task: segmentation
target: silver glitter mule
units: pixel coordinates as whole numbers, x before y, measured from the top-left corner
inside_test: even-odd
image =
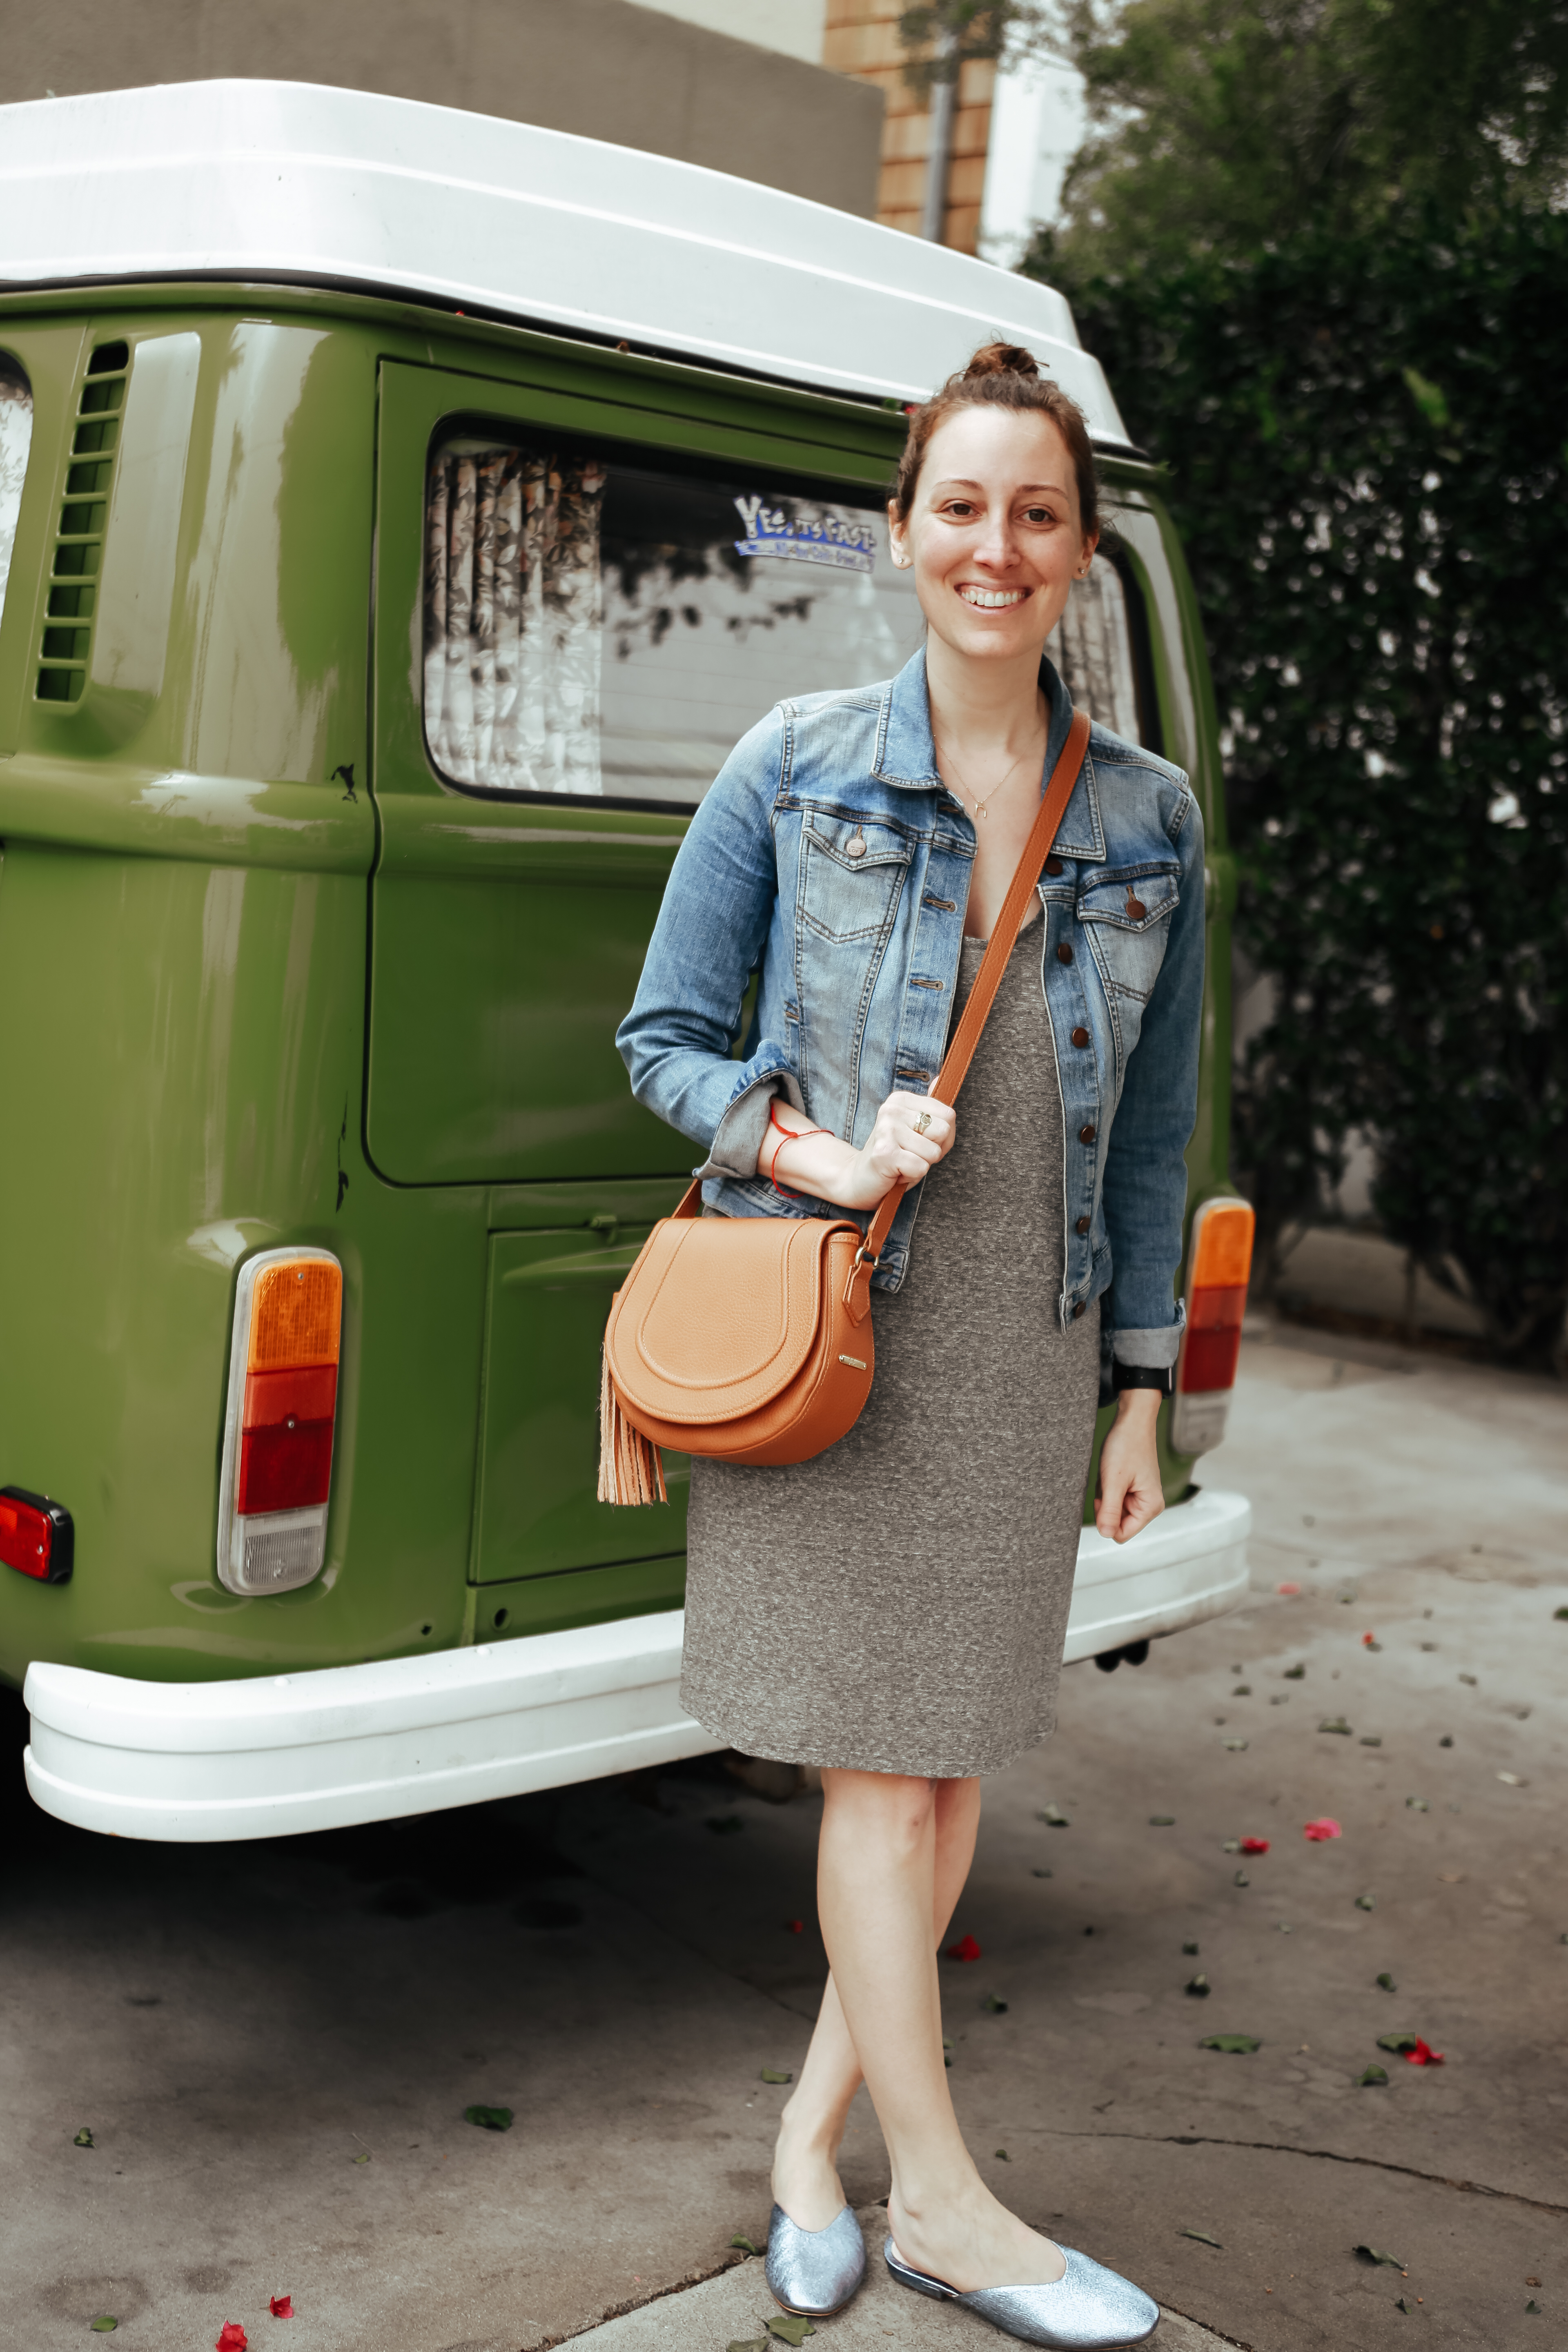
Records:
[[[1116,2352],[1145,2342],[1158,2324],[1159,2307],[1142,2290],[1074,2250],[1063,2248],[1068,2269],[1058,2282],[961,2292],[906,2263],[889,2237],[884,2251],[888,2268],[898,2284],[934,2298],[957,2302],[1014,2337],[1059,2352]]]
[[[858,2222],[847,2204],[824,2230],[810,2231],[797,2226],[776,2202],[771,2211],[766,2257],[766,2283],[773,2296],[786,2311],[815,2319],[832,2315],[849,2302],[865,2278],[867,2263],[864,2241]]]

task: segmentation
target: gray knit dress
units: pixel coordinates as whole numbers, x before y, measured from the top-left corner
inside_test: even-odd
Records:
[[[1064,1141],[1052,1036],[1042,997],[1037,922],[1015,947],[959,1099],[959,1135],[952,1154],[924,1180],[906,1278],[897,1293],[872,1292],[877,1365],[870,1398],[856,1427],[826,1453],[795,1466],[755,1467],[692,1461],[682,1704],[714,1736],[752,1757],[939,1778],[994,1772],[1051,1732],[1099,1390],[1098,1308],[1060,1331]],[[977,974],[984,942],[964,940],[955,1016]]]

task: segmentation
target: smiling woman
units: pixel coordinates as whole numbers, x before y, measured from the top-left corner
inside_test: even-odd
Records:
[[[702,1200],[710,1216],[866,1220],[873,1344],[836,1360],[871,1379],[857,1418],[808,1458],[693,1444],[682,1703],[710,1734],[749,1756],[819,1767],[824,1782],[819,1913],[834,1973],[775,2152],[768,2282],[785,2306],[821,2316],[849,2300],[866,2259],[835,2165],[851,2100],[867,2081],[893,2163],[888,2265],[902,2285],[969,2304],[1029,2341],[1110,2347],[1142,2341],[1158,2314],[1141,2291],[1027,2229],[984,2188],[958,2133],[942,2062],[935,1956],[971,1866],[980,1780],[1050,1733],[1100,1388],[1103,1314],[1118,1415],[1100,1453],[1098,1534],[1125,1543],[1163,1508],[1153,1426],[1178,1347],[1174,1288],[1194,1113],[1204,960],[1201,821],[1184,774],[1075,709],[1046,649],[1096,564],[1100,515],[1083,416],[1023,350],[994,345],[914,415],[887,516],[891,565],[913,582],[926,641],[891,680],[784,700],[731,751],[679,849],[622,1045],[637,1097],[703,1146]],[[747,1310],[740,1276],[703,1328],[712,1353]],[[961,1120],[949,1053],[967,1067]],[[742,1004],[755,972],[755,1010],[742,1037]]]

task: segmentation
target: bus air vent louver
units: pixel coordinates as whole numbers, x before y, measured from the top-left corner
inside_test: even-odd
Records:
[[[70,704],[79,699],[84,685],[115,452],[120,435],[130,356],[125,341],[99,345],[92,352],[81,388],[54,558],[37,688],[38,700]]]

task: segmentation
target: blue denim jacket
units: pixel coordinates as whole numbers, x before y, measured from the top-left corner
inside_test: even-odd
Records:
[[[922,650],[890,682],[784,701],[741,740],[698,811],[675,861],[634,1003],[616,1036],[637,1100],[705,1148],[704,1201],[732,1215],[846,1215],[841,1208],[778,1192],[758,1170],[775,1094],[858,1147],[888,1093],[925,1091],[940,1066],[950,1025],[974,845],[973,824],[936,771]],[[1106,1317],[1117,1358],[1156,1367],[1174,1361],[1181,1319],[1175,1291],[1186,1188],[1184,1152],[1194,1122],[1205,952],[1202,816],[1183,772],[1097,726],[1055,845],[1060,871],[1041,877],[1044,920],[1025,936],[1038,942],[1044,1004],[1052,1024],[1066,1136],[1064,1257],[1058,1309],[1062,1324],[1110,1289]],[[873,1281],[897,1289],[909,1264],[920,1186],[903,1199]],[[1070,697],[1049,662],[1041,665],[1051,709],[1045,775],[1052,769],[1071,721]],[[741,1060],[732,1057],[750,976],[761,968],[757,1003]]]

